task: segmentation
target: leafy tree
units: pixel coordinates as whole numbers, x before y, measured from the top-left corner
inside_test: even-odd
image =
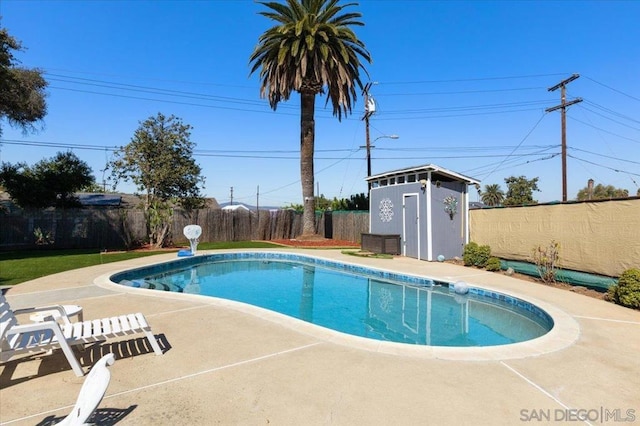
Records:
[[[0,181],[13,202],[24,208],[41,208],[48,207],[51,197],[47,196],[46,191],[46,184],[35,176],[31,168],[24,162],[13,164],[3,162],[0,168]]]
[[[489,184],[485,186],[483,193],[482,191],[481,198],[483,203],[488,206],[499,206],[505,200],[505,195],[501,188],[499,184]]]
[[[190,139],[191,126],[182,123],[181,119],[174,116],[167,117],[159,113],[140,124],[129,144],[119,149],[111,163],[114,188],[120,180],[132,182],[144,196],[143,207],[147,221],[149,240],[154,247],[160,247],[165,244],[169,234],[173,206],[178,205],[188,209],[202,206],[204,201],[200,194],[200,187],[204,182],[200,167],[193,158],[194,143]]]
[[[614,186],[610,185],[605,186],[601,184],[598,184],[593,187],[593,191],[590,198],[590,192],[588,186],[580,190],[577,195],[577,200],[582,201],[591,199],[596,200],[601,199],[624,198],[629,196],[628,190],[619,188],[615,188]]]
[[[349,199],[344,198],[339,200],[335,197],[331,203],[332,210],[337,211],[349,211],[358,210],[365,211],[369,210],[369,197],[364,192],[363,193],[351,195]]]
[[[348,200],[343,198],[344,199],[338,199],[335,196],[331,203],[331,209],[334,211],[340,211],[347,210]]]
[[[365,211],[369,210],[369,196],[363,192],[359,194],[351,195],[349,200],[347,202],[347,210],[352,210]]]
[[[341,199],[339,200],[335,197],[330,201],[323,195],[317,198],[317,205],[316,210],[325,211],[329,209],[334,211],[359,210],[369,210],[369,196],[363,193],[359,194],[351,195],[349,199]],[[298,206],[301,210],[303,210],[301,205]]]
[[[304,209],[304,207],[300,204],[291,203],[287,206],[284,206],[284,209],[291,210],[292,210],[298,213],[302,213]]]
[[[533,200],[533,191],[539,191],[537,184],[539,178],[537,177],[529,180],[524,176],[516,177],[512,176],[504,180],[508,188],[506,196],[503,203],[505,206],[528,205],[537,204],[537,200]]]
[[[80,203],[74,193],[92,185],[95,181],[90,167],[71,152],[59,153],[51,159],[42,160],[31,167],[24,163],[15,164],[3,163],[0,169],[0,180],[14,202],[24,208],[43,208],[52,206],[63,207],[78,207]]]
[[[331,207],[331,201],[326,198],[322,193],[316,200],[316,210],[323,211],[325,211]]]
[[[343,9],[358,3],[349,3],[343,6],[338,4],[338,0],[286,0],[286,4],[274,2],[260,2],[270,10],[259,13],[277,23],[261,35],[258,44],[250,57],[251,75],[260,68],[261,96],[268,99],[271,107],[275,110],[279,102],[288,100],[292,91],[299,92],[301,102],[300,135],[300,163],[302,194],[304,202],[303,221],[303,237],[315,234],[314,193],[314,151],[315,129],[314,112],[316,95],[327,91],[327,104],[331,101],[334,116],[339,119],[351,112],[352,103],[356,100],[356,86],[362,88],[359,72],[363,67],[359,58],[371,63],[370,56],[363,43],[356,36],[351,27],[364,25],[358,20],[362,14],[355,12],[346,13]]]
[[[56,205],[60,205],[64,206],[71,205],[79,205],[77,198],[73,195],[77,191],[83,190],[95,183],[91,168],[83,161],[78,158],[74,153],[69,151],[64,153],[58,153],[55,157],[50,160],[44,160],[36,164],[34,167],[35,174],[43,181],[51,192],[55,193],[56,197]]]
[[[46,114],[45,90],[47,83],[42,76],[42,70],[18,67],[19,62],[15,58],[12,52],[22,50],[22,44],[11,36],[3,27],[0,31],[0,119],[6,119],[11,126],[19,127],[25,132],[34,130],[33,123],[43,119]],[[2,127],[0,127],[0,136],[2,133]]]

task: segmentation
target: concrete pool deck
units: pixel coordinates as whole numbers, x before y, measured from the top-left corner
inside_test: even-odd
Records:
[[[272,250],[302,254],[448,281],[464,280],[475,286],[492,289],[526,299],[544,308],[558,321],[552,335],[526,343],[489,350],[482,348],[420,348],[372,342],[324,331],[297,320],[210,298],[109,286],[105,278],[113,272],[177,258],[174,253],[85,268],[45,277],[15,286],[5,294],[14,308],[55,304],[77,304],[83,306],[85,319],[143,311],[162,346],[169,350],[157,357],[144,346],[142,337],[114,340],[76,352],[86,370],[104,353],[115,352],[111,383],[97,413],[103,424],[207,424],[346,425],[429,424],[510,425],[522,423],[563,424],[640,423],[640,312],[581,295],[489,272],[445,263],[431,263],[408,258],[372,259],[347,256],[336,250]],[[75,376],[63,355],[58,350],[52,355],[36,355],[14,358],[0,365],[0,423],[16,425],[51,424],[70,412],[84,379]]]

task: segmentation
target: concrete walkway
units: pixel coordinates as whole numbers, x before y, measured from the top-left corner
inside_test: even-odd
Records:
[[[431,263],[408,258],[368,259],[342,255],[339,250],[294,250],[298,253],[449,281],[465,280],[475,286],[493,289],[532,301],[547,310],[557,322],[550,334],[526,343],[495,348],[434,348],[382,343],[343,335],[256,308],[212,298],[117,287],[106,280],[114,272],[151,263],[175,259],[175,253],[79,269],[23,283],[8,291],[7,298],[14,308],[51,304],[80,304],[87,319],[140,311],[146,316],[161,344],[169,350],[157,357],[138,339],[112,341],[77,352],[85,371],[104,353],[115,352],[111,384],[97,414],[102,424],[141,425],[187,424],[296,425],[454,425],[572,424],[640,423],[640,312],[569,292],[488,272],[442,263]],[[0,365],[0,423],[16,425],[52,424],[69,413],[84,380],[75,376],[61,352],[51,355],[24,356]]]

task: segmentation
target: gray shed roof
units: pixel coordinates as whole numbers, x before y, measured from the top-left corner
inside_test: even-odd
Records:
[[[475,179],[433,164],[428,164],[424,165],[411,167],[386,172],[371,176],[365,179],[367,182],[402,175],[409,173],[428,172],[435,172],[453,179],[465,182],[468,184],[480,184],[480,181]]]

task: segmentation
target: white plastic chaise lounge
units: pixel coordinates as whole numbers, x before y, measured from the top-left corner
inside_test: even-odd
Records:
[[[71,323],[65,316],[64,308],[53,306],[12,310],[5,296],[0,293],[0,362],[5,362],[17,354],[40,352],[60,348],[63,352],[74,372],[79,378],[85,373],[70,347],[77,345],[82,345],[133,334],[144,333],[156,355],[162,355],[162,351],[142,313],[131,314],[108,318]],[[57,310],[63,317],[62,325],[53,320],[23,324],[19,324],[15,314],[31,313],[45,310]]]
[[[114,364],[115,358],[113,354],[109,353],[98,360],[87,376],[81,388],[77,401],[70,414],[56,425],[69,426],[75,426],[91,424],[87,422],[91,417],[104,397],[111,378],[111,374],[107,366]]]

